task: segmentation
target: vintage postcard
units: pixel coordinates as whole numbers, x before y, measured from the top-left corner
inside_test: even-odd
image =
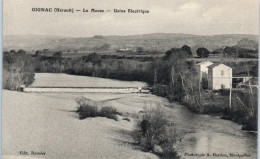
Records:
[[[258,84],[259,4],[257,0],[108,0],[3,0],[2,101],[2,159],[9,159],[202,159],[257,159]]]

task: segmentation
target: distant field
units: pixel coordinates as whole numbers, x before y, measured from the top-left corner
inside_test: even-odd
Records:
[[[223,62],[221,61],[226,62],[243,62],[254,61],[258,61],[258,58],[219,58],[215,57],[213,58],[188,58],[187,61],[194,61],[199,62],[206,61],[219,62]]]
[[[115,56],[124,58],[133,57],[155,57],[162,57],[166,54],[162,52],[160,53],[150,53],[152,52],[144,53],[140,53],[132,52],[128,53],[109,51],[98,51],[100,52],[96,52],[99,55]],[[258,58],[240,58],[222,57],[217,57],[201,58],[197,58],[195,54],[194,54],[192,58],[187,58],[187,61],[199,61],[197,62],[209,60],[214,62],[225,61],[229,62],[230,61],[234,62],[249,61],[258,61]],[[73,53],[69,53],[63,52],[62,55],[63,58],[69,58],[78,57],[87,56],[93,53],[94,53],[94,51],[83,51],[85,52]],[[41,56],[46,56],[50,57],[53,56],[53,53],[45,53],[45,54]],[[35,53],[31,52],[29,53],[33,54]]]
[[[85,76],[81,76],[71,75],[59,73],[36,73],[35,76],[35,80],[31,86],[36,87],[144,87],[148,85],[144,82],[130,81],[124,81],[114,80],[102,78]]]
[[[160,57],[164,56],[164,53],[140,53],[140,54],[132,52],[133,53],[123,53],[111,51],[99,51],[95,53],[97,53],[99,55],[115,56],[122,57],[152,57],[150,56],[155,57]],[[73,53],[69,53],[63,52],[62,55],[63,58],[69,58],[78,57],[87,56],[95,52],[95,51],[83,51],[85,52]],[[49,56],[49,57],[53,56],[53,53],[46,53],[43,55],[41,56]],[[34,54],[34,52],[30,52],[30,54]]]

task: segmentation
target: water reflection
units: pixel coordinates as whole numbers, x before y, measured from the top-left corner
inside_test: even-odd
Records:
[[[177,124],[176,128],[181,128],[184,135],[183,139],[179,142],[177,146],[177,150],[182,157],[186,153],[195,153],[199,154],[202,153],[206,154],[208,153],[212,155],[213,153],[220,154],[228,154],[232,153],[241,155],[245,153],[252,156],[245,158],[256,158],[257,138],[255,134],[250,134],[241,130],[241,126],[233,122],[225,120],[219,119],[219,117],[215,117],[207,115],[195,114],[192,113],[183,106],[177,105],[172,108],[171,114],[172,120]],[[206,158],[216,158],[211,156]],[[221,156],[217,158],[222,158]]]

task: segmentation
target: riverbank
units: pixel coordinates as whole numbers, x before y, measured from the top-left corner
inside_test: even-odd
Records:
[[[258,111],[257,102],[257,89],[251,89],[252,93],[251,94],[249,89],[237,90],[233,90],[231,100],[231,104],[230,101],[229,90],[221,90],[215,91],[209,90],[205,91],[201,91],[201,96],[202,96],[201,100],[199,104],[185,100],[187,98],[183,97],[178,99],[173,95],[170,86],[166,85],[155,85],[152,91],[154,95],[160,96],[166,98],[170,102],[178,102],[183,105],[185,105],[188,109],[194,113],[199,114],[203,114],[207,115],[218,116],[222,119],[229,120],[242,125],[241,129],[257,133],[257,109]]]

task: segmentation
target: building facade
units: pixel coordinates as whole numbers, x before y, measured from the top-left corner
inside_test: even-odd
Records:
[[[197,64],[196,65],[196,70],[199,74],[199,78],[201,82],[202,80],[202,78],[206,78],[207,80],[208,76],[208,66],[212,65],[213,63],[209,61],[204,61],[202,62],[201,62]]]
[[[233,88],[232,87],[232,68],[229,67],[223,64],[213,64],[209,66],[208,67],[208,88],[212,90],[227,89]]]

